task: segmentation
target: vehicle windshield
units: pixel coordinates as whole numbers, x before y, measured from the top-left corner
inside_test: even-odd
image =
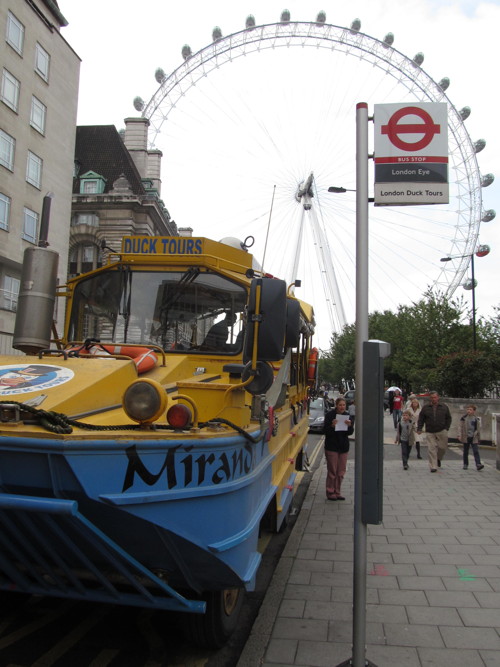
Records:
[[[90,338],[121,344],[153,344],[161,347],[165,350],[233,354],[241,352],[243,340],[243,317],[247,296],[245,288],[220,275],[196,268],[176,272],[131,270],[127,267],[119,267],[113,270],[105,271],[83,280],[75,287],[68,333],[68,340],[79,341]]]
[[[318,398],[311,401],[309,406],[310,410],[324,410],[324,401],[322,398]]]

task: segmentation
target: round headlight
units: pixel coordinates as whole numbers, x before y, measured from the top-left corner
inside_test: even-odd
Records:
[[[157,420],[166,411],[168,400],[166,392],[160,384],[154,380],[145,378],[133,382],[126,390],[123,397],[122,402],[124,410],[129,418],[139,423],[148,424]]]

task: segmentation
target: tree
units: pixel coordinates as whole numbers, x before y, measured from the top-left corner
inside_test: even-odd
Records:
[[[464,311],[463,301],[450,300],[445,295],[428,290],[419,301],[409,306],[400,306],[396,318],[397,331],[394,332],[392,358],[392,372],[399,377],[402,384],[417,391],[432,387],[432,374],[439,358],[460,349],[468,349],[472,339],[469,326],[461,323]]]
[[[319,364],[319,373],[320,381],[327,381],[333,384],[341,385],[347,378],[349,380],[355,377],[355,338],[356,332],[355,325],[350,325],[346,325],[341,333],[333,333],[331,340],[331,346],[330,351],[322,354]]]
[[[399,306],[396,313],[389,311],[371,313],[369,317],[369,338],[384,340],[391,344],[391,354],[384,364],[385,380],[409,390],[418,391],[433,388],[452,396],[462,387],[461,394],[465,392],[464,379],[468,376],[463,371],[464,366],[469,368],[470,383],[466,392],[470,397],[483,395],[500,377],[499,368],[492,363],[490,370],[486,372],[487,359],[496,358],[500,333],[498,317],[500,307],[496,309],[498,316],[490,320],[480,319],[476,326],[478,355],[472,357],[472,324],[463,322],[471,316],[466,310],[463,299],[454,300],[428,289],[419,301],[406,305]],[[344,378],[354,377],[355,367],[355,325],[347,325],[340,334],[332,335],[331,348],[324,356],[323,369],[329,381],[339,383]],[[456,357],[463,352],[463,357]]]
[[[500,354],[477,350],[475,351],[463,351],[446,355],[438,360],[435,376],[434,386],[437,390],[446,395],[455,397],[482,398],[497,384],[500,377]]]

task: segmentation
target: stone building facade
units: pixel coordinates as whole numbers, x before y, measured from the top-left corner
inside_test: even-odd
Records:
[[[30,246],[38,245],[44,198],[50,193],[50,221],[47,238],[50,248],[59,253],[58,279],[61,284],[66,281],[74,158],[74,151],[80,66],[80,59],[59,32],[67,23],[55,0],[3,0],[0,4],[0,74],[1,78],[0,91],[0,353],[13,354],[12,342],[24,251]],[[63,315],[62,310],[56,314],[59,328]]]
[[[149,121],[144,118],[126,118],[124,133],[119,133],[114,126],[81,126],[77,128],[75,152],[75,173],[73,188],[68,275],[72,276],[99,267],[110,250],[120,251],[122,237],[126,235],[177,235],[177,230],[161,198],[161,151],[147,149],[147,136]]]

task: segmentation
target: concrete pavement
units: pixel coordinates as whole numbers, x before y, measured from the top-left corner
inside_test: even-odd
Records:
[[[483,457],[484,470],[477,472],[473,464],[464,472],[459,449],[450,451],[436,474],[429,473],[426,447],[422,448],[423,460],[417,460],[413,450],[408,471],[403,470],[398,448],[392,444],[391,418],[386,414],[384,476],[383,524],[368,526],[367,555],[367,593],[366,658],[379,667],[500,667],[500,475],[492,458]],[[321,454],[305,500],[237,667],[334,667],[352,657],[352,606],[354,461],[350,460],[342,489],[346,501],[328,502],[325,496],[326,465]]]

